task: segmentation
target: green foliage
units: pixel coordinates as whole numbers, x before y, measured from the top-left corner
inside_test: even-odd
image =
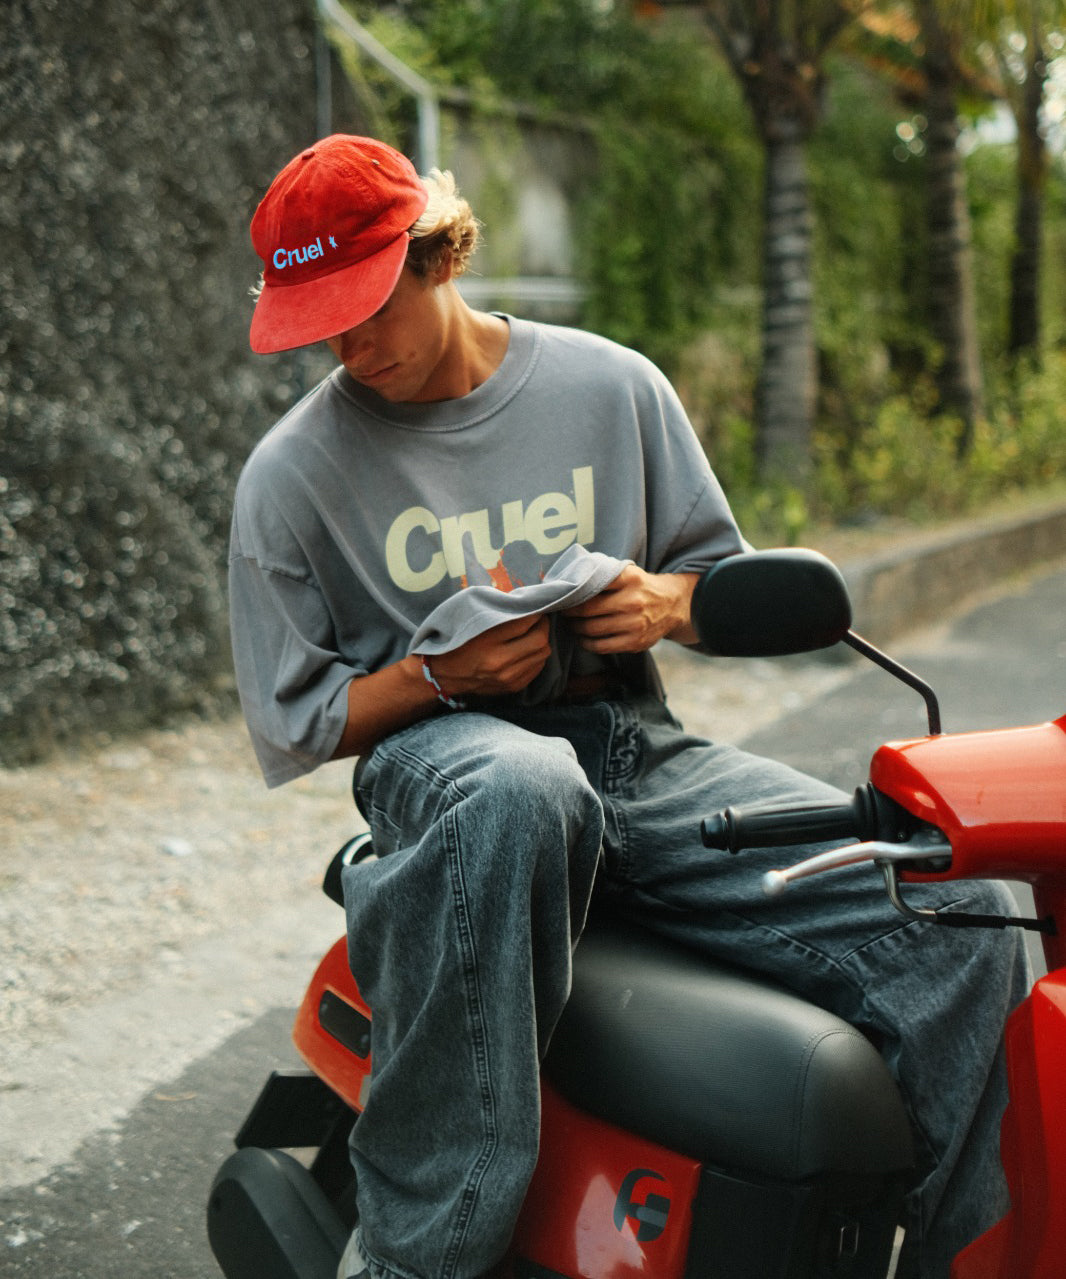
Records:
[[[1063,161],[1060,157],[1053,171],[1053,181],[1048,185],[1046,196],[1044,245],[1041,267],[1042,291],[1042,327],[1046,342],[1053,347],[1061,346],[1066,339],[1066,218],[1066,178],[1063,171]]]
[[[971,216],[972,239],[976,265],[975,278],[979,338],[984,359],[993,363],[1005,345],[1008,322],[1009,283],[1010,265],[1015,243],[1014,206],[1016,195],[1016,158],[1013,146],[984,145],[976,148],[967,159],[967,183]]]
[[[302,6],[284,2],[271,11],[249,9],[228,36],[176,0],[162,0],[145,13],[82,1],[36,0],[20,6],[0,51],[0,109],[5,123],[0,151],[0,289],[6,310],[0,340],[0,766],[28,762],[58,743],[74,744],[159,721],[180,711],[204,711],[234,704],[223,584],[233,484],[248,449],[296,395],[301,365],[288,357],[263,362],[248,351],[249,289],[260,267],[248,241],[247,221],[275,169],[305,142],[313,129],[312,30]]]
[[[1066,471],[1066,437],[1061,406],[1066,400],[1066,350],[1049,351],[1040,370],[997,368],[988,397],[988,415],[978,423],[970,452],[959,458],[960,420],[934,414],[935,393],[930,379],[920,378],[909,388],[876,401],[844,446],[832,424],[823,423],[815,435],[815,481],[809,493],[786,484],[766,485],[757,478],[751,417],[725,413],[710,430],[698,407],[694,415],[710,457],[746,535],[758,545],[793,544],[809,538],[811,528],[904,519],[916,526],[966,516],[1035,491],[1061,492]]]
[[[845,432],[856,417],[854,407],[883,394],[889,369],[925,361],[919,302],[914,283],[921,275],[923,232],[921,166],[900,161],[894,153],[899,112],[888,87],[854,63],[839,59],[830,65],[829,94],[822,124],[812,139],[808,156],[814,223],[814,282],[816,335],[820,362],[821,414],[834,418]]]
[[[733,79],[711,46],[668,31],[646,42],[641,57],[619,68],[616,98],[600,117],[601,176],[579,219],[582,272],[590,291],[583,323],[646,353],[673,373],[683,344],[709,323],[726,289],[750,283],[759,230],[750,213],[759,200],[760,149],[747,126],[747,112]]]
[[[632,39],[629,26],[593,0],[400,0],[384,8],[374,0],[345,0],[352,13],[394,54],[435,84],[458,86],[483,96],[503,95],[512,100],[555,108],[566,102],[589,107],[611,98],[619,45]],[[370,70],[375,86],[384,81]],[[365,73],[361,59],[358,74]]]
[[[900,104],[893,82],[840,55],[829,60],[823,117],[807,148],[814,235],[814,284],[819,393],[814,484],[809,492],[760,483],[755,458],[752,396],[759,354],[762,152],[739,87],[699,20],[667,13],[658,22],[634,21],[626,10],[594,0],[400,0],[385,10],[363,0],[360,14],[392,49],[437,83],[466,85],[484,96],[517,99],[589,120],[597,132],[598,174],[578,213],[579,270],[588,293],[581,323],[649,354],[672,376],[743,525],[755,540],[798,541],[808,524],[890,515],[924,520],[966,511],[1012,488],[1043,484],[1062,470],[1062,360],[1054,353],[1041,373],[999,371],[1005,342],[1015,190],[1013,147],[980,145],[967,158],[980,337],[987,380],[987,409],[968,458],[959,460],[959,423],[937,416],[931,377],[939,355],[925,325],[925,153],[922,118]],[[1065,326],[1066,182],[1057,170],[1048,189],[1045,326],[1050,342],[1060,341]]]
[[[1050,353],[1042,370],[1020,377],[1006,369],[997,375],[989,395],[989,413],[977,426],[971,452],[960,460],[957,443],[962,424],[952,418],[930,416],[931,390],[920,385],[907,395],[898,394],[883,401],[846,454],[835,452],[822,436],[816,516],[824,522],[846,522],[856,516],[901,516],[920,523],[971,513],[1014,493],[1057,485],[1066,473],[1066,436],[1060,412],[1066,393],[1066,352]]]

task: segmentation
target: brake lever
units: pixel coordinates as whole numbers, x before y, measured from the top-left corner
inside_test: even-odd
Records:
[[[865,841],[822,852],[783,870],[770,870],[762,876],[763,893],[769,897],[779,896],[794,881],[827,871],[867,862],[893,865],[900,862],[919,861],[945,856],[950,859],[951,849],[947,843],[932,843],[927,840],[901,842]]]

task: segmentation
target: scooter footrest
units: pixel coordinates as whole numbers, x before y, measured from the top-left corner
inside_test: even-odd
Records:
[[[210,1246],[226,1279],[334,1279],[349,1234],[334,1208],[304,1166],[282,1151],[248,1147],[228,1157],[215,1176],[208,1202],[207,1226]]]
[[[277,1147],[289,1149],[321,1146],[333,1131],[344,1113],[352,1114],[348,1108],[325,1083],[310,1071],[298,1070],[273,1071],[235,1138],[236,1147]]]

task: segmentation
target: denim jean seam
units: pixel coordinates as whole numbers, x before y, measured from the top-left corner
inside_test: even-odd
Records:
[[[845,966],[847,961],[852,960],[870,945],[916,925],[918,921],[904,921],[861,947],[856,947],[838,960],[834,960],[818,949],[769,925],[752,921],[737,912],[726,912],[749,927],[770,932],[788,943],[799,947],[830,969],[834,970],[861,994],[862,1000],[875,1016],[876,1024],[883,1029],[892,1029],[892,1021],[880,1004],[873,988],[862,982]],[[935,1161],[935,1148],[917,1117],[915,1108],[910,1100],[902,1080],[897,1079],[896,1084],[903,1098],[913,1131],[920,1140],[923,1150]]]
[[[630,884],[632,858],[624,802],[631,795],[645,755],[645,739],[642,726],[634,709],[623,703],[605,701],[604,706],[609,715],[609,732],[604,755],[600,796],[605,815],[610,812],[617,835],[617,847],[613,849],[614,857],[606,857],[608,846],[605,839],[604,865],[609,878],[620,884]],[[611,824],[605,821],[605,833]]]
[[[887,1016],[872,988],[858,979],[845,965],[845,961],[855,959],[867,946],[855,948],[836,961],[818,949],[767,924],[754,922],[738,912],[726,912],[748,927],[770,932],[788,943],[799,947],[828,968],[833,970],[861,995],[861,1000],[870,1011],[870,1020],[882,1029],[893,1030],[892,1019]],[[924,1154],[926,1168],[935,1165],[937,1158],[935,1148],[919,1119],[904,1082],[897,1078],[895,1082],[904,1103],[916,1143]],[[912,1193],[910,1208],[913,1219],[911,1229],[920,1241],[924,1239],[925,1225],[920,1203]],[[879,941],[913,926],[917,921],[906,921],[901,918],[900,924],[878,936]],[[921,1159],[916,1159],[916,1167],[922,1163]],[[915,1192],[919,1189],[916,1181]]]
[[[394,739],[388,738],[375,749],[374,755],[386,760],[392,755],[392,768],[402,767],[406,771],[423,779],[427,789],[436,792],[445,806],[449,803],[449,793],[453,791],[462,799],[462,793],[453,779],[430,764],[427,760],[404,747]],[[374,798],[375,788],[373,784],[363,785],[361,779],[367,770],[359,769],[360,782],[358,792],[361,801],[357,806],[366,819],[373,833],[377,835],[387,829],[398,843],[399,829],[390,814],[388,803],[377,803]],[[383,845],[378,851],[381,856],[387,851]]]
[[[461,798],[462,793],[453,779],[438,769],[423,757],[391,739],[387,739],[377,747],[375,753],[380,751],[383,757],[387,758],[389,752],[386,748],[391,745],[395,753],[394,768],[401,764],[404,769],[421,776],[445,796],[451,787],[455,787]]]
[[[355,1229],[357,1245],[371,1279],[412,1279],[408,1271],[397,1269],[388,1263],[382,1260],[365,1245],[361,1228],[357,1225]]]
[[[626,835],[624,812],[608,795],[600,794],[599,799],[604,817],[604,833],[601,843],[600,878],[621,886],[628,883],[628,865],[629,861],[628,842]]]
[[[643,727],[633,709],[623,703],[604,703],[610,715],[610,732],[604,758],[603,777],[603,790],[605,795],[615,795],[621,798],[631,795],[645,755],[645,744]]]
[[[754,921],[738,911],[727,911],[728,915],[748,928],[765,932],[787,945],[799,948],[827,970],[835,973],[852,986],[865,1001],[870,989],[851,970],[847,962],[861,953],[867,946],[857,947],[838,958],[833,957],[808,942],[770,924],[760,921]],[[882,940],[910,926],[910,922],[902,921],[879,936],[877,940]]]
[[[377,805],[368,805],[364,815],[374,838],[375,853],[380,856],[391,850],[382,840],[382,836],[387,832],[392,836],[391,843],[397,844],[399,839],[399,831],[388,812],[384,807]]]
[[[913,928],[926,928],[934,926],[926,922],[908,919],[901,915],[898,920],[893,920],[892,925],[876,935],[869,937],[860,945],[841,955],[840,963],[862,956],[867,951],[881,944],[891,938],[896,937]],[[950,910],[964,903],[968,899],[964,896],[942,905],[937,909]]]
[[[745,929],[770,935],[775,939],[791,947],[795,947],[802,951],[826,971],[834,972],[860,995],[865,998],[868,989],[845,965],[844,960],[856,954],[859,947],[838,960],[808,942],[762,921],[756,921],[735,910],[720,911],[720,917],[727,917],[740,923]],[[667,910],[676,912],[677,908],[667,900],[650,891],[646,886],[638,886],[642,895]]]
[[[471,1033],[471,1045],[485,1135],[481,1150],[473,1163],[462,1191],[449,1245],[445,1250],[442,1274],[449,1277],[454,1273],[472,1221],[482,1182],[499,1146],[499,1137],[495,1098],[493,1094],[490,1057],[485,1029],[486,1021],[479,981],[474,934],[470,924],[461,859],[461,848],[456,815],[463,793],[453,782],[452,791],[456,801],[449,806],[443,825],[450,871],[456,930],[462,956],[467,1007]]]

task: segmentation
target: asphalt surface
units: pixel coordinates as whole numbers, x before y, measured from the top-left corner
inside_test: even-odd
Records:
[[[271,1067],[293,1062],[289,1042],[292,1008],[273,1008],[186,1067],[176,1063],[173,1079],[148,1091],[121,1121],[87,1138],[68,1161],[34,1183],[0,1193],[0,1276],[56,1279],[218,1279],[204,1233],[204,1210],[213,1170],[231,1149],[231,1138]],[[1018,579],[938,627],[887,647],[937,688],[947,732],[1040,722],[1066,713],[1066,565]],[[882,741],[924,733],[924,708],[918,696],[882,671],[856,663],[844,680],[817,702],[761,728],[744,742],[748,747],[788,761],[849,790],[864,779],[870,754]]]
[[[956,615],[922,633],[883,647],[932,686],[940,703],[944,732],[957,732],[1042,722],[1066,714],[1066,568],[1061,565],[1017,575]],[[864,659],[856,659],[854,679],[822,700],[814,713],[788,714],[744,742],[752,750],[774,756],[849,790],[864,779],[869,760],[876,747],[885,741],[923,735],[927,730],[924,702],[918,694]],[[861,634],[861,618],[854,625]]]

